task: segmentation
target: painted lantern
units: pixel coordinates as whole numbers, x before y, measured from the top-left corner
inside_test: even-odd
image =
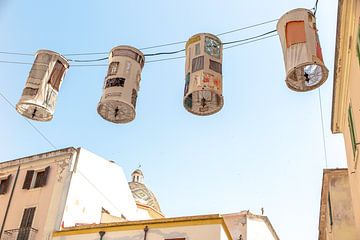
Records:
[[[328,76],[328,70],[324,64],[323,61],[322,53],[317,31],[315,15],[310,10],[299,8],[288,12],[280,18],[277,24],[277,29],[280,39],[283,51],[286,71],[286,83],[289,88],[295,91],[303,92],[312,90],[318,87],[325,82]]]
[[[210,115],[220,111],[224,103],[222,93],[222,44],[220,39],[214,35],[207,33],[201,33],[193,36],[187,41],[186,46],[185,87],[183,104],[186,110],[194,114],[203,116],[206,115]]]
[[[40,50],[36,52],[36,57],[29,74],[21,97],[16,106],[16,110],[23,116],[33,120],[42,121],[50,121],[53,117],[55,110],[56,102],[59,90],[66,71],[69,67],[68,61],[61,55],[55,52],[47,50]]]
[[[119,46],[112,49],[109,56],[109,65],[103,88],[103,94],[97,108],[98,113],[106,120],[115,123],[126,123],[132,121],[135,117],[136,113],[135,110],[140,81],[141,79],[141,73],[145,60],[143,53],[137,49],[129,46]]]

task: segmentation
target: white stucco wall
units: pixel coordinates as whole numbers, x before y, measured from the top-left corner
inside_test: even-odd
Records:
[[[247,220],[247,240],[276,240],[268,226],[264,220],[259,218],[255,218],[249,217]]]
[[[212,224],[210,225],[184,226],[176,227],[167,227],[159,228],[153,227],[149,224],[149,230],[147,236],[147,240],[160,240],[178,238],[184,238],[187,240],[228,240],[228,239],[222,227],[222,225],[218,224]],[[106,232],[106,228],[103,229],[106,233],[103,240],[144,240],[144,233],[143,229],[135,230],[126,230],[120,231]],[[81,234],[66,236],[57,236],[52,239],[55,240],[99,240],[99,236],[98,232],[94,233],[86,234]]]
[[[76,168],[73,174],[71,182],[63,220],[63,226],[68,227],[77,224],[83,224],[100,223],[101,217],[101,209],[105,208],[111,215],[120,217],[123,213],[127,220],[136,220],[140,218],[137,215],[137,209],[122,168],[118,165],[112,162],[102,158],[82,148],[81,147]]]

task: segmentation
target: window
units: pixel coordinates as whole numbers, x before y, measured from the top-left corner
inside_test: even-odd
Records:
[[[36,171],[32,170],[28,170],[24,180],[23,189],[27,189],[36,188],[42,187],[46,185],[50,168],[49,166],[42,170]]]
[[[115,75],[117,72],[119,64],[119,62],[111,62],[111,64],[109,66],[108,71],[108,75],[107,73],[108,77],[110,75]]]
[[[8,188],[10,184],[11,175],[12,174],[8,175],[9,176],[5,178],[0,180],[0,195],[2,194],[6,194],[8,190]]]
[[[132,91],[132,95],[131,102],[135,109],[136,105],[137,97],[137,92],[134,88]]]
[[[211,56],[218,58],[220,58],[220,53],[221,43],[218,41],[209,37],[205,37],[205,52]]]
[[[200,43],[197,43],[195,46],[195,56],[200,55]]]
[[[28,208],[24,209],[24,211],[17,238],[17,240],[28,240],[32,229],[32,224],[35,212],[36,207],[31,207],[33,208]]]
[[[333,223],[332,208],[331,203],[330,192],[328,192],[328,202],[329,216],[330,224],[332,227]]]
[[[348,114],[348,123],[350,134],[350,135],[352,146],[353,154],[355,158],[356,149],[357,147],[356,138],[354,124],[353,120],[352,109],[351,105],[349,105]]]
[[[112,78],[110,79],[109,79],[106,81],[105,88],[114,87],[124,87],[124,84],[126,79],[124,78]]]
[[[222,64],[218,62],[214,61],[210,59],[210,63],[209,68],[214,71],[218,73],[222,74]]]
[[[304,21],[291,21],[293,22],[288,22],[286,26],[286,43],[288,48],[293,45],[296,44],[301,43],[305,43],[306,41],[305,28]]]
[[[53,89],[54,89],[57,91],[59,91],[60,84],[65,71],[65,68],[63,64],[59,61],[57,61],[53,69],[50,77],[49,82]]]
[[[24,88],[22,95],[25,96],[35,96],[37,94],[38,90],[37,88],[25,87],[27,88]]]
[[[359,62],[360,65],[360,22],[358,28],[357,41],[357,45],[356,47],[357,51],[357,55]]]
[[[194,72],[204,69],[204,56],[200,56],[195,58],[192,60],[192,72]]]

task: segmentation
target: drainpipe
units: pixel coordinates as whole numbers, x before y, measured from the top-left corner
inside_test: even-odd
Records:
[[[1,227],[0,234],[0,240],[2,235],[2,234],[4,230],[5,224],[9,210],[12,200],[12,199],[14,192],[18,177],[20,170],[20,166],[19,164],[17,171],[14,182],[11,193],[9,199],[5,213],[3,222]]]
[[[102,240],[104,235],[105,235],[106,232],[105,231],[101,231],[99,232],[100,238],[100,240]]]
[[[147,240],[147,234],[149,229],[148,226],[145,226],[144,231],[144,240]]]

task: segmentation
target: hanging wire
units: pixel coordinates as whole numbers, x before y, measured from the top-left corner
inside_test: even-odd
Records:
[[[79,170],[76,171],[94,188],[105,200],[106,200],[115,208],[120,212],[122,212],[105,194],[91,181]],[[26,118],[22,118],[25,119],[30,126],[54,149],[55,150],[59,149],[45,136],[45,134],[40,131],[36,126],[31,123],[31,121]],[[5,101],[12,109],[16,109],[15,105],[9,100],[8,99],[5,95],[0,92],[0,95]]]
[[[144,54],[145,57],[147,57],[162,55],[170,55],[179,53],[185,51],[185,49],[183,49],[179,50],[170,52],[160,52],[158,53]]]
[[[41,132],[36,126],[31,123],[31,121],[26,118],[24,118],[27,122],[41,137],[51,146],[55,149],[56,149],[56,146]],[[9,99],[5,97],[5,95],[0,92],[0,95],[5,101],[6,102],[14,109],[16,110],[16,106],[9,101],[11,100],[7,100]]]
[[[316,15],[316,14],[318,6],[318,1],[320,0],[316,0],[314,7],[312,9],[314,12],[315,17]]]
[[[268,35],[277,31],[278,30],[273,30],[268,32],[267,32],[256,36],[244,39],[237,40],[229,42],[226,42],[221,45],[224,45],[234,44],[236,43],[243,42],[258,38],[264,36]]]
[[[82,60],[72,59],[67,59],[68,61],[73,62],[96,62],[106,60],[109,58],[107,57],[103,57],[105,58],[91,59]]]
[[[251,40],[230,46],[224,47],[224,49],[228,49],[244,45],[254,42],[269,38],[270,38],[278,35],[276,34],[272,34],[274,35],[266,36],[262,37]],[[183,56],[174,57],[164,58],[146,61],[146,63],[162,62],[165,61],[179,59],[185,58],[184,54]],[[108,66],[108,64],[74,64],[70,66],[73,67],[97,67]],[[24,62],[8,61],[4,61],[0,60],[0,63],[17,64],[27,65],[31,65],[34,63]]]
[[[220,36],[236,32],[245,30],[271,23],[276,21],[279,19],[275,19],[267,21],[266,21],[251,25],[235,29],[217,34],[216,36]],[[179,41],[175,42],[169,43],[140,48],[139,50],[145,50],[159,48],[176,45],[183,44],[187,42],[188,41]],[[109,53],[107,52],[88,52],[86,53],[71,53],[63,54],[63,56],[81,56],[100,55],[104,55]],[[4,51],[0,51],[0,54],[9,55],[31,56],[35,56],[35,53],[26,53],[16,52]],[[175,53],[184,51],[184,49],[181,50],[172,52],[161,52],[157,53],[145,54],[147,56],[155,56],[162,55],[175,54]],[[105,60],[108,58],[100,58],[98,59],[81,60],[69,59],[70,62],[70,60],[74,62],[93,62]]]
[[[325,138],[324,121],[323,114],[322,101],[320,89],[319,87],[318,92],[319,101],[320,111],[321,118],[322,134],[323,146],[325,162],[325,167],[327,168],[328,166],[327,151]]]

